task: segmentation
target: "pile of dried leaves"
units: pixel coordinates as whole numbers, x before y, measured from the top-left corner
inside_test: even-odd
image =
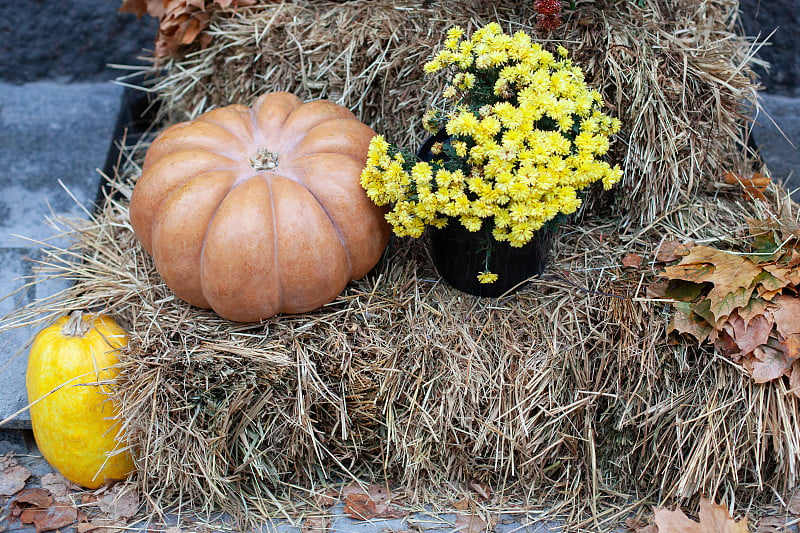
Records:
[[[701,497],[699,504],[698,521],[692,520],[679,507],[673,510],[662,508],[655,509],[653,517],[650,521],[634,518],[626,519],[626,527],[635,533],[749,533],[749,516],[736,520],[732,519],[727,506],[716,504],[706,497]],[[781,509],[764,515],[755,522],[755,533],[781,533],[785,531],[792,531],[791,526],[799,522],[800,510],[800,488],[792,496],[787,498]]]
[[[258,0],[124,0],[119,11],[133,13],[140,17],[147,14],[159,20],[159,28],[155,41],[154,57],[159,58],[176,54],[181,46],[190,45],[197,40],[203,49],[211,42],[211,36],[204,32],[209,24],[211,13],[215,10],[255,5]]]
[[[693,336],[700,343],[711,341],[723,355],[742,365],[758,384],[788,376],[790,388],[800,398],[800,226],[793,220],[785,218],[750,222],[753,241],[751,253],[730,252],[699,245],[662,246],[661,261],[679,260],[677,264],[666,267],[662,275],[670,280],[655,289],[660,295],[674,300],[675,314],[669,330]]]
[[[19,462],[12,453],[0,456],[0,507],[0,531],[5,531],[3,525],[33,525],[37,533],[75,526],[77,533],[111,533],[128,529],[132,519],[140,509],[139,493],[134,484],[120,483],[110,486],[105,486],[95,491],[86,491],[57,473],[48,473],[39,477],[33,476],[31,470]]]

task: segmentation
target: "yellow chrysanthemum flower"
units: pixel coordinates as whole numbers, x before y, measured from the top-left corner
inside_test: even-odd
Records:
[[[420,236],[426,224],[441,228],[454,218],[470,231],[479,231],[486,221],[494,239],[516,246],[524,246],[543,225],[560,213],[571,214],[581,206],[578,191],[599,180],[607,189],[622,179],[622,170],[601,159],[610,151],[609,138],[620,130],[621,121],[602,113],[603,99],[599,92],[586,86],[583,70],[572,63],[567,49],[560,45],[553,54],[534,42],[525,31],[506,35],[498,23],[491,23],[475,31],[468,39],[460,26],[449,29],[442,49],[422,67],[426,73],[451,72],[443,89],[445,109],[427,111],[422,120],[424,128],[432,134],[443,128],[450,137],[449,142],[435,144],[431,162],[408,161],[380,135],[371,141],[360,182],[375,204],[392,206],[386,217],[397,235]],[[487,280],[496,275],[487,271],[480,274]]]
[[[490,284],[496,282],[498,279],[498,274],[489,272],[490,271],[485,271],[478,274],[477,278],[480,284]]]

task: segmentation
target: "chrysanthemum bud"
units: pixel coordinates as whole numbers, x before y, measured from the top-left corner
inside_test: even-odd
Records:
[[[561,0],[535,0],[534,4],[534,8],[537,13],[544,15],[556,15],[560,14],[562,9],[562,5]]]
[[[561,25],[562,21],[560,14],[555,14],[553,15],[540,15],[538,20],[537,27],[541,30],[547,32],[551,31],[557,28]]]

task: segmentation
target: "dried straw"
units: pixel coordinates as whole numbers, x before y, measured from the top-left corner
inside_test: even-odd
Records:
[[[439,105],[442,79],[423,76],[421,66],[440,48],[445,31],[455,23],[469,30],[491,21],[500,21],[509,31],[526,30],[548,46],[565,45],[626,127],[612,155],[626,170],[613,210],[627,224],[648,224],[680,204],[689,201],[708,183],[740,163],[747,146],[747,118],[755,114],[746,102],[757,102],[757,85],[751,70],[757,46],[737,32],[737,0],[612,0],[578,3],[561,28],[545,36],[535,29],[535,15],[530,1],[454,0],[435,2],[356,0],[345,3],[316,0],[259,6],[215,13],[211,22],[212,46],[167,61],[148,83],[162,103],[162,116],[172,123],[223,105],[252,102],[262,92],[285,89],[306,99],[329,98],[353,110],[359,118],[399,145],[414,148],[422,141],[421,117],[427,107]],[[601,198],[593,207],[609,204],[609,198]]]
[[[775,206],[776,188],[769,193],[774,207],[738,202],[731,196],[703,197],[633,235],[616,220],[594,219],[563,227],[549,271],[511,296],[484,300],[454,291],[436,277],[422,241],[394,241],[373,274],[349,286],[335,301],[312,314],[276,317],[261,324],[235,324],[175,299],[137,242],[129,224],[127,204],[139,160],[129,155],[129,163],[114,184],[116,192],[89,223],[63,222],[73,245],[44,249],[43,273],[73,279],[76,285],[52,299],[22,310],[2,327],[39,322],[74,309],[101,309],[114,315],[130,331],[130,347],[122,354],[116,399],[131,446],[138,451],[138,483],[156,510],[182,504],[226,509],[243,517],[268,516],[336,479],[391,480],[408,490],[408,501],[448,503],[451,483],[487,482],[498,494],[497,506],[525,506],[557,501],[575,528],[589,515],[601,522],[617,520],[629,508],[609,507],[608,502],[688,498],[697,493],[752,499],[765,487],[789,487],[800,481],[799,403],[782,382],[756,386],[740,367],[706,349],[667,342],[668,307],[644,295],[659,267],[651,262],[662,239],[696,240],[724,247],[741,246],[747,217],[763,218],[782,210],[797,219],[799,210],[784,197],[781,209]],[[620,259],[632,251],[649,260],[641,270],[623,270]]]
[[[349,286],[334,302],[311,314],[275,317],[260,324],[235,324],[175,299],[132,234],[127,207],[143,149],[127,150],[110,197],[90,223],[64,222],[73,245],[44,247],[43,273],[75,280],[74,286],[7,319],[2,328],[42,322],[73,309],[101,309],[116,316],[130,332],[130,346],[123,354],[116,398],[131,445],[138,450],[138,483],[157,510],[181,503],[224,509],[246,516],[264,516],[335,479],[391,480],[410,490],[410,501],[445,502],[452,483],[486,482],[496,490],[498,506],[559,501],[572,527],[600,529],[626,512],[625,501],[684,499],[697,493],[751,499],[765,487],[786,488],[800,481],[799,403],[782,382],[756,386],[741,368],[706,348],[671,343],[667,337],[668,305],[646,297],[646,287],[659,270],[651,261],[663,239],[692,240],[734,249],[743,246],[747,217],[798,216],[798,209],[773,185],[768,204],[743,203],[714,180],[720,169],[750,165],[742,146],[741,97],[752,94],[746,41],[731,32],[735,1],[582,2],[562,34],[624,122],[626,178],[616,198],[622,217],[586,212],[580,224],[564,225],[547,272],[510,297],[480,300],[448,288],[434,272],[423,241],[394,241],[373,273]],[[213,46],[169,63],[155,82],[165,120],[173,120],[277,88],[309,97],[330,97],[356,110],[363,119],[402,142],[417,142],[418,118],[436,88],[433,81],[420,82],[419,66],[439,43],[443,29],[456,22],[469,27],[496,19],[516,30],[533,20],[528,2],[458,1],[426,4],[356,0],[348,3],[298,2],[241,10],[213,20]],[[641,270],[622,269],[621,259],[632,251],[649,260]]]

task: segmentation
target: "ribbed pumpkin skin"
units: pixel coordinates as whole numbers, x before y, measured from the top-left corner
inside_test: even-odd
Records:
[[[112,479],[122,479],[134,469],[131,457],[127,452],[108,454],[125,447],[115,439],[118,432],[118,421],[108,419],[117,414],[108,396],[108,384],[94,385],[111,379],[119,372],[113,367],[118,361],[113,350],[127,344],[127,334],[109,316],[95,316],[85,316],[81,319],[92,327],[82,336],[66,336],[61,332],[70,317],[63,317],[37,335],[31,347],[26,374],[26,382],[32,425],[37,446],[47,461],[66,478],[82,486],[93,489]],[[49,393],[67,382],[63,388]]]
[[[211,111],[193,120],[169,127],[154,140],[147,152],[141,176],[134,188],[130,208],[131,224],[144,249],[150,253],[165,283],[183,300],[200,308],[211,308],[224,318],[236,321],[256,321],[281,313],[309,312],[333,300],[351,280],[362,278],[378,262],[390,235],[383,211],[372,203],[360,186],[360,174],[365,164],[369,141],[376,134],[345,108],[324,100],[305,103],[290,93],[276,92],[262,95],[251,108],[235,105]]]

